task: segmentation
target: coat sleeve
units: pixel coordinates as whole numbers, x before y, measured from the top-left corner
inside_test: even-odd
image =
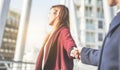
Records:
[[[86,64],[91,65],[98,66],[100,57],[100,50],[94,49],[83,47],[81,51],[81,62]]]
[[[72,37],[68,28],[64,28],[61,33],[62,37],[62,40],[63,46],[67,53],[70,58],[70,53],[72,48],[75,47],[76,47],[76,45]]]

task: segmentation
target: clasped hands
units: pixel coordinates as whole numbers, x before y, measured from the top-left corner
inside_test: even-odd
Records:
[[[80,54],[81,48],[79,49],[75,47],[74,46],[70,53],[70,56],[76,59],[80,60]]]

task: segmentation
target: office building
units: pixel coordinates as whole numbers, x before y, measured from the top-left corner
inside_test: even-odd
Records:
[[[104,17],[103,7],[102,0],[78,0],[78,2],[76,4],[77,15],[79,27],[80,32],[80,36],[79,34],[81,42],[84,46],[92,48],[97,48],[95,49],[101,48],[102,43],[104,38],[106,34],[106,26],[105,22]]]
[[[81,44],[81,45],[86,47],[98,49],[102,47],[103,40],[106,34],[106,26],[104,17],[103,4],[102,0],[76,0],[75,3],[76,10],[77,14],[77,18],[79,30],[78,29],[79,33],[79,36]],[[97,67],[86,65],[83,64],[79,62],[75,62],[75,66],[74,70],[80,70],[78,69],[85,70],[96,70],[97,68]]]
[[[2,43],[0,47],[0,59],[11,60],[13,59],[14,55],[14,54],[16,43],[17,38],[18,30],[19,23],[20,15],[18,12],[11,10],[10,10],[8,14],[8,15],[4,29],[3,37],[1,41]]]

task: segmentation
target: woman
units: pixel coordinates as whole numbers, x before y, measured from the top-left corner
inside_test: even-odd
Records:
[[[72,52],[71,52],[74,47],[76,47],[76,45],[74,41],[71,36],[69,28],[69,12],[68,8],[63,5],[54,5],[56,6],[52,6],[51,10],[50,8],[49,22],[49,26],[50,24],[53,28],[49,35],[46,38],[42,48],[39,54],[36,64],[36,70],[73,70],[73,58],[74,56],[72,54]],[[78,58],[78,57],[74,57],[76,58]]]

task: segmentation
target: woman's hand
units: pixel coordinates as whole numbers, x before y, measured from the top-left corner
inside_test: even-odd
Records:
[[[75,47],[71,50],[70,55],[70,56],[76,59],[80,60],[80,53],[78,48]]]

